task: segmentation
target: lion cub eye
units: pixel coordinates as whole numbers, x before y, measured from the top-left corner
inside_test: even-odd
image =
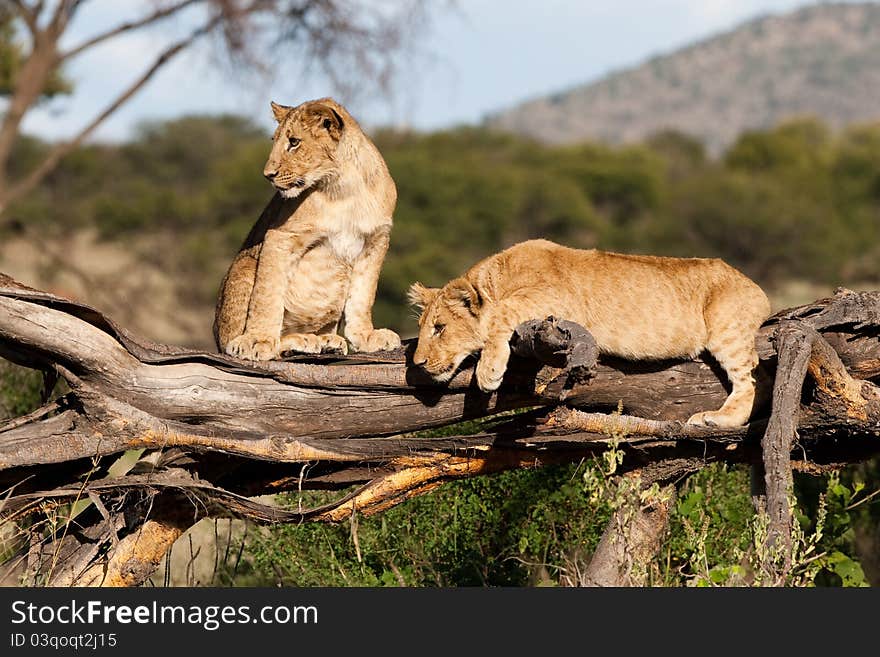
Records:
[[[293,150],[297,148],[301,143],[301,139],[294,137],[289,137],[288,142],[288,150]]]
[[[433,336],[438,336],[442,333],[445,328],[445,324],[435,324],[433,327]]]

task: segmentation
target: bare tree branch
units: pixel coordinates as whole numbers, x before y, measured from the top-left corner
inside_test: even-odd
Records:
[[[48,80],[57,63],[56,56],[56,47],[60,32],[50,26],[43,30],[38,27],[35,21],[31,51],[24,60],[16,76],[13,90],[0,127],[0,212],[4,208],[7,202],[6,194],[8,190],[7,168],[13,145],[21,123],[26,113],[37,100],[45,88]],[[59,4],[60,9],[64,4]]]
[[[784,579],[789,484],[793,467],[816,473],[867,459],[880,452],[880,389],[865,377],[880,377],[880,348],[876,336],[880,293],[846,293],[770,318],[757,336],[760,358],[759,392],[772,406],[757,404],[751,424],[733,429],[682,426],[695,407],[720,405],[726,394],[718,373],[705,362],[628,363],[596,357],[588,331],[553,319],[521,325],[513,342],[516,355],[499,391],[487,396],[472,386],[472,368],[466,367],[445,387],[430,386],[406,366],[413,345],[392,353],[305,357],[286,362],[256,363],[139,340],[92,308],[19,285],[0,274],[0,354],[32,367],[56,370],[68,383],[72,391],[54,404],[0,426],[0,488],[11,489],[2,506],[3,517],[19,521],[82,499],[91,506],[76,517],[80,532],[53,531],[46,543],[27,546],[15,557],[38,571],[34,580],[70,584],[102,581],[104,569],[118,569],[111,582],[134,585],[146,577],[174,537],[200,517],[235,516],[262,522],[340,521],[355,514],[375,514],[451,480],[508,470],[597,458],[612,444],[624,457],[615,474],[638,471],[642,481],[669,483],[714,462],[765,464],[769,510],[781,559],[768,565],[769,574]],[[668,507],[654,504],[625,511],[607,531],[638,539],[623,545],[609,534],[589,579],[595,583],[638,581],[634,568],[650,557],[664,526]],[[264,504],[251,496],[303,489],[342,489],[359,486],[321,507],[286,509]],[[430,437],[409,432],[472,418],[491,418],[477,435]],[[111,474],[108,457],[133,449],[143,450],[129,469]],[[163,508],[186,509],[185,518],[168,517],[152,508],[161,499]],[[501,411],[525,407],[531,411],[504,416]],[[795,431],[799,450],[791,452]]]
[[[778,573],[778,579],[782,580],[789,571],[791,564],[791,525],[792,519],[790,501],[793,494],[793,483],[790,462],[791,447],[795,439],[798,423],[801,392],[808,366],[810,354],[810,336],[800,329],[800,321],[786,320],[779,325],[776,334],[776,344],[779,360],[773,394],[773,410],[762,443],[764,458],[766,505],[769,523],[766,545],[769,557],[765,566],[769,571]]]
[[[581,576],[579,585],[589,587],[645,586],[648,582],[649,567],[660,548],[662,539],[668,527],[669,519],[676,497],[675,485],[670,484],[662,488],[657,498],[646,504],[635,499],[613,513],[587,568]]]
[[[79,0],[59,0],[46,29],[56,34],[60,34],[64,29],[72,16],[79,5]]]
[[[222,21],[222,16],[218,14],[184,39],[173,44],[161,53],[150,67],[75,136],[70,140],[57,145],[47,154],[41,163],[24,178],[9,189],[4,200],[7,204],[25,195],[35,188],[49,172],[53,170],[64,157],[82,143],[100,124],[133,96],[164,66],[178,54],[200,37],[214,29]]]
[[[205,0],[183,0],[175,4],[160,8],[150,14],[139,19],[123,23],[91,38],[59,55],[61,61],[69,60],[92,47],[119,35],[149,25],[174,14],[189,6]]]
[[[12,0],[12,3],[15,7],[19,16],[21,17],[32,37],[36,36],[39,30],[38,23],[38,19],[39,15],[42,10],[42,3],[32,6],[28,5],[22,0]]]

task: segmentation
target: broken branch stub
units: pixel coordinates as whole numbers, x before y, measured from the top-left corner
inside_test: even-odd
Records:
[[[570,321],[550,316],[542,320],[529,320],[518,326],[511,339],[511,352],[515,355],[545,366],[535,373],[535,392],[545,397],[564,400],[575,385],[586,384],[595,372],[599,354],[598,346],[592,335],[583,326]]]

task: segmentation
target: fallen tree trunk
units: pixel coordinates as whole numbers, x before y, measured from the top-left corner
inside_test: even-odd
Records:
[[[70,522],[42,531],[42,547],[26,546],[22,554],[38,582],[49,584],[100,583],[135,585],[149,575],[160,549],[201,516],[236,516],[260,522],[339,521],[354,513],[373,514],[452,479],[595,457],[612,441],[626,454],[620,472],[637,472],[647,482],[670,483],[715,461],[765,465],[771,541],[784,540],[791,466],[812,471],[864,460],[880,450],[880,397],[871,379],[880,376],[880,294],[839,291],[835,297],[780,313],[767,321],[756,338],[761,362],[756,373],[758,392],[752,424],[735,430],[685,426],[681,421],[696,411],[719,407],[727,394],[723,372],[710,360],[638,363],[599,357],[590,333],[575,324],[551,318],[522,324],[511,343],[515,357],[498,393],[482,394],[471,381],[472,367],[464,367],[448,386],[432,386],[407,365],[413,344],[395,352],[295,358],[272,363],[252,363],[225,356],[154,344],[135,337],[92,308],[25,287],[0,274],[0,356],[45,372],[49,387],[60,375],[71,391],[34,412],[0,425],[0,486],[7,491],[1,514],[14,522],[81,499],[90,501],[71,532]],[[254,496],[291,490],[352,488],[330,505],[311,509],[284,509],[252,500]],[[412,432],[500,414],[478,434],[427,438]],[[793,365],[778,344],[793,334],[806,336]],[[119,455],[139,449],[139,459],[122,472],[113,471]],[[170,517],[156,509],[187,509]],[[604,572],[631,572],[631,568],[605,567]],[[618,559],[620,550],[605,550],[608,559]],[[785,375],[777,375],[777,348]],[[790,454],[796,429],[799,450]],[[770,566],[785,571],[785,559]]]

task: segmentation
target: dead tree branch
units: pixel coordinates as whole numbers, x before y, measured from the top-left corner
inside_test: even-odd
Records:
[[[252,363],[221,355],[150,343],[134,336],[92,308],[20,285],[0,274],[0,356],[63,377],[71,391],[34,412],[0,425],[0,489],[6,489],[2,517],[22,524],[39,514],[54,514],[54,521],[41,530],[42,546],[24,545],[20,560],[38,583],[136,585],[145,579],[174,538],[201,517],[243,517],[259,522],[341,521],[356,513],[369,516],[454,479],[598,457],[613,443],[625,455],[619,473],[637,472],[642,481],[667,486],[715,461],[764,467],[771,530],[768,542],[781,557],[766,566],[784,580],[790,521],[791,468],[817,472],[864,460],[880,451],[880,394],[871,379],[880,376],[880,294],[841,291],[834,297],[771,317],[759,333],[758,397],[750,425],[731,430],[683,425],[692,412],[720,406],[727,394],[723,373],[711,360],[638,363],[600,357],[591,336],[582,327],[554,318],[522,324],[512,339],[514,358],[499,392],[484,395],[471,381],[472,364],[466,364],[448,386],[432,386],[407,365],[413,344],[391,353],[301,357],[282,362]],[[610,525],[587,573],[592,583],[634,583],[662,533],[670,507],[657,503],[620,517]],[[346,489],[336,501],[320,507],[288,509],[258,502],[255,495],[307,489]],[[416,432],[468,419],[484,419],[482,433],[429,438]],[[120,472],[112,465],[128,450],[138,450],[136,463]]]
[[[661,489],[659,497],[646,504],[641,504],[635,501],[615,511],[580,582],[582,586],[599,587],[642,586],[648,583],[648,564],[653,560],[660,548],[662,539],[668,526],[669,518],[676,496],[675,486],[671,484]]]

